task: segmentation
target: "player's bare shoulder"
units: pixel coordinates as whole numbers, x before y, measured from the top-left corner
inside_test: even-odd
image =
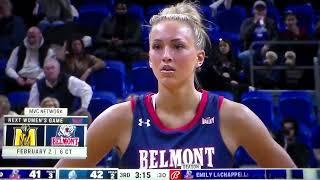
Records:
[[[225,99],[224,99],[223,103],[222,103],[220,111],[220,115],[222,122],[221,124],[226,126],[228,129],[232,129],[233,133],[236,133],[243,134],[243,130],[244,131],[248,130],[248,128],[265,128],[262,122],[257,115],[252,112],[248,107],[242,104],[238,103]]]
[[[222,105],[221,103],[220,115],[224,121],[228,121],[224,123],[234,123],[234,121],[240,122],[238,121],[240,120],[246,120],[250,111],[250,109],[244,105],[233,101],[227,100],[229,99],[224,99]]]
[[[295,165],[288,155],[272,138],[268,130],[258,116],[254,113],[247,107],[244,105],[230,101],[225,99],[221,106],[220,113],[221,125],[220,127],[222,136],[227,146],[231,153],[234,153],[236,149],[240,146],[244,147],[251,157],[256,161],[259,166],[264,167],[295,167]]]
[[[105,110],[97,117],[95,121],[104,121],[102,122],[108,121],[110,121],[117,120],[119,124],[120,122],[118,121],[125,121],[131,118],[132,116],[132,108],[130,100],[125,102],[119,103],[111,106]]]
[[[224,100],[221,106],[220,112],[221,126],[221,130],[223,138],[227,140],[227,144],[231,144],[230,148],[233,152],[239,145],[243,145],[260,136],[264,136],[269,135],[268,131],[258,116],[251,111],[248,107],[242,104],[238,103],[225,99]]]
[[[123,128],[127,127],[128,124],[132,124],[133,116],[132,110],[132,106],[130,101],[129,101],[117,104],[111,106],[102,112],[94,121],[90,127],[89,132],[91,128],[101,128],[105,129],[106,128],[108,129],[113,128],[114,130],[118,129],[122,129],[123,131]]]
[[[245,129],[250,127],[248,125],[253,123],[249,121],[254,121],[255,118],[252,118],[254,115],[249,108],[242,104],[231,101],[227,99],[224,99],[221,105],[220,110],[220,127],[221,133],[225,143],[229,150],[232,154],[235,153],[236,150],[241,142],[242,137],[240,137],[244,134],[246,134],[242,132],[247,130]]]
[[[126,146],[124,145],[119,145],[120,142],[120,144],[124,144],[126,143],[122,143],[123,139],[130,139],[133,118],[132,107],[130,100],[122,103],[116,104],[108,108],[103,112],[95,119],[91,125],[88,130],[88,136],[94,136],[93,139],[97,138],[116,146]]]
[[[118,147],[123,153],[129,141],[131,132],[132,124],[132,117],[131,102],[124,102],[112,106],[107,109],[98,116],[89,127],[87,135],[87,158],[82,160],[69,160],[65,159],[61,160],[57,163],[56,167],[93,167],[100,161],[102,157],[114,147]]]

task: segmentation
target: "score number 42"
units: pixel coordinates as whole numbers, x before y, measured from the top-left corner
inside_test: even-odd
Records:
[[[90,175],[90,178],[95,179],[103,179],[104,178],[103,174],[105,173],[101,170],[93,170]],[[115,174],[114,173],[110,173],[110,177],[107,178],[114,179],[115,179]]]

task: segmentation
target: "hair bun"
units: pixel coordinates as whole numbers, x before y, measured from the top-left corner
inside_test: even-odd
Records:
[[[196,47],[200,49],[205,49],[206,43],[206,41],[210,42],[209,38],[202,23],[201,13],[199,13],[199,6],[196,4],[192,2],[183,1],[183,2],[173,5],[170,6],[165,8],[156,15],[152,16],[150,20],[150,25],[153,26],[164,20],[172,20],[184,22],[190,25],[193,30],[193,32],[195,36]]]

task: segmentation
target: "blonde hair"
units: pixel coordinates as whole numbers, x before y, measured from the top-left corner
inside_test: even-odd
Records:
[[[60,107],[60,103],[59,102],[56,98],[51,97],[47,97],[43,99],[40,104],[40,107],[45,107],[45,106],[47,103],[52,102],[52,103],[54,106],[54,108],[59,108]]]
[[[205,49],[206,43],[206,41],[210,42],[209,38],[205,30],[205,27],[202,22],[202,18],[201,15],[198,10],[199,9],[198,5],[192,2],[184,1],[182,2],[165,8],[156,15],[152,16],[149,23],[150,23],[151,27],[165,20],[173,20],[182,22],[186,23],[192,28],[195,38],[195,44],[198,49]]]
[[[11,105],[7,97],[3,95],[0,95],[0,108],[2,109],[2,113],[4,114],[8,114],[11,108]]]

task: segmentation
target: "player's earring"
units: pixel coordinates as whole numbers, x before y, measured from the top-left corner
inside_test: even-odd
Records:
[[[151,67],[152,66],[152,62],[150,60],[149,62],[149,66]]]

